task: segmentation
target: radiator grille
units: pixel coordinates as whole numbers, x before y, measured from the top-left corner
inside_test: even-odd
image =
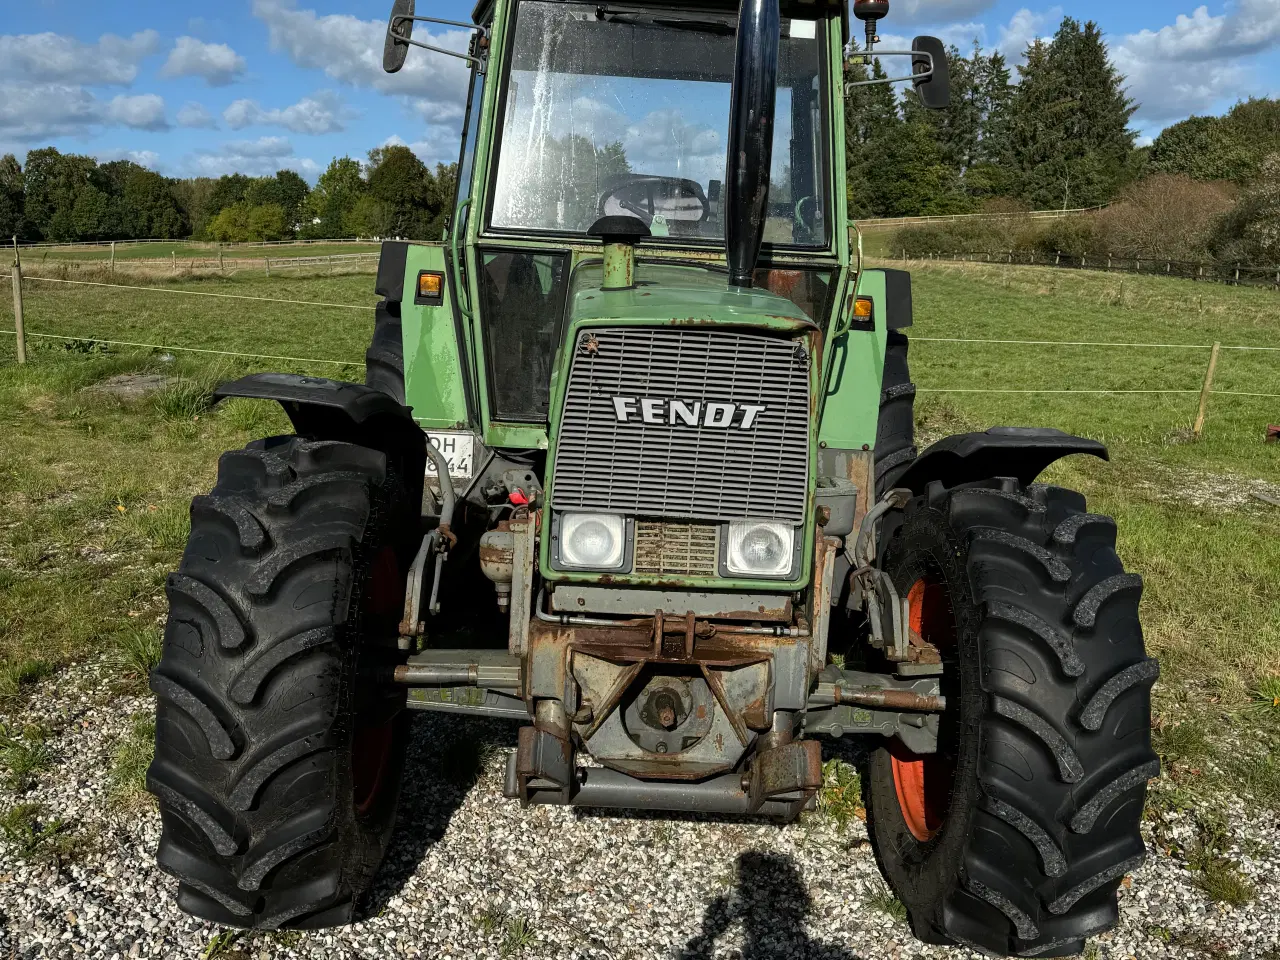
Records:
[[[666,523],[647,521],[640,521],[635,524],[635,557],[634,572],[640,574],[713,576],[717,575],[718,545],[718,529],[715,525]]]
[[[809,459],[809,358],[801,341],[736,331],[658,327],[598,328],[581,335],[575,351],[558,433],[552,500],[553,508],[598,510],[643,517],[720,521],[748,517],[803,522]],[[670,402],[681,401],[684,412],[707,409],[709,403],[732,404],[737,412],[730,427],[709,426],[704,415],[692,426],[671,412]],[[648,411],[659,423],[642,421],[642,400],[651,400]],[[628,416],[621,422],[614,399],[623,397]],[[747,424],[745,411],[749,407],[764,408]]]

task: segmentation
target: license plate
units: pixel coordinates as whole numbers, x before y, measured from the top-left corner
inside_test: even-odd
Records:
[[[474,446],[474,435],[470,433],[460,433],[428,432],[428,441],[443,454],[447,462],[451,479],[455,481],[471,479],[474,468],[473,456]],[[426,468],[427,478],[436,478],[437,472],[434,461],[428,457]]]

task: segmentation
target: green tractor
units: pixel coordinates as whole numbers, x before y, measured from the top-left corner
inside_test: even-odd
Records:
[[[253,928],[322,927],[355,919],[392,834],[412,709],[520,721],[504,784],[511,802],[766,817],[785,824],[814,807],[822,779],[822,737],[869,736],[864,782],[868,832],[880,866],[921,940],[1001,955],[1068,956],[1117,922],[1116,886],[1145,856],[1139,829],[1147,781],[1159,771],[1149,738],[1149,693],[1159,666],[1146,655],[1137,611],[1143,582],[1120,565],[1113,520],[1088,512],[1082,495],[1034,481],[1065,455],[1108,456],[1103,445],[1048,429],[1004,428],[948,438],[917,452],[906,331],[913,321],[910,276],[866,266],[845,206],[844,70],[852,16],[866,21],[854,57],[902,55],[925,107],[948,104],[947,58],[938,40],[920,37],[904,52],[876,50],[883,0],[706,0],[695,5],[664,0],[479,0],[465,54],[471,77],[456,203],[445,243],[384,243],[377,278],[378,306],[364,385],[269,373],[222,385],[218,395],[279,401],[296,430],[223,455],[213,492],[193,501],[191,540],[167,588],[171,611],[153,689],[158,696],[157,751],[147,779],[163,814],[158,863],[177,878],[181,908],[214,922]],[[415,40],[414,0],[394,0],[384,66],[397,71]]]

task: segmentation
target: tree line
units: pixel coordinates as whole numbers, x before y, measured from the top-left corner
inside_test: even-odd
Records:
[[[1280,262],[1280,99],[1249,99],[1221,117],[1192,117],[1165,129],[1152,145],[1139,147],[1130,123],[1136,107],[1095,23],[1064,18],[1053,38],[1030,43],[1016,80],[1004,56],[975,47],[969,56],[951,48],[952,104],[946,111],[926,111],[910,93],[901,95],[886,85],[855,87],[846,102],[846,150],[849,203],[852,217],[900,217],[1113,206],[1101,214],[1044,224],[972,224],[904,230],[900,246],[908,254],[1036,248],[1046,253],[1151,255],[1264,263]],[[887,76],[880,62],[855,62],[846,66],[847,83]]]
[[[359,237],[440,238],[454,192],[456,165],[438,164],[433,171],[405,145],[388,145],[371,150],[363,162],[347,157],[333,159],[313,188],[293,170],[279,170],[274,176],[252,177],[237,173],[215,178],[168,178],[125,159],[100,163],[92,157],[62,153],[52,147],[30,151],[23,165],[11,154],[0,157],[0,237],[16,236],[21,240],[59,242],[140,239],[187,239],[232,242]]]

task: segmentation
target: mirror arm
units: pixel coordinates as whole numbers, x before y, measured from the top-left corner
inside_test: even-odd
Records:
[[[489,35],[488,29],[473,24],[435,18],[412,16],[395,16],[391,29],[391,35],[396,41],[470,62],[483,72],[485,63],[481,58],[417,41],[400,33],[397,26],[408,21],[419,21],[460,27],[477,33],[487,39]]]
[[[856,87],[903,82],[923,82],[933,77],[935,73],[935,68],[932,54],[920,51],[879,51],[874,54],[858,53],[851,56],[851,60],[855,57],[909,56],[915,58],[922,63],[927,60],[929,70],[902,77],[875,79],[864,81],[856,81],[845,84],[845,93],[847,94]]]

